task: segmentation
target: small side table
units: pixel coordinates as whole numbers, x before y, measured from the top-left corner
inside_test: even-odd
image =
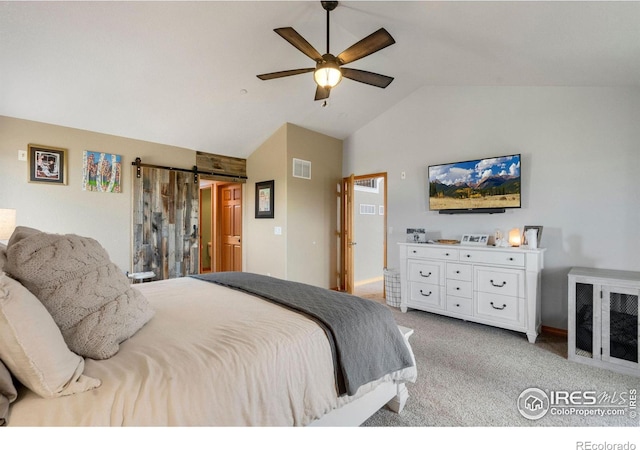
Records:
[[[143,272],[127,273],[128,278],[132,280],[135,283],[137,280],[141,284],[144,280],[148,280],[156,277],[156,274],[152,271],[146,271],[148,272]]]

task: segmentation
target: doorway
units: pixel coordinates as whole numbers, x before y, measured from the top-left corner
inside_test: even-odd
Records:
[[[200,256],[200,273],[230,271],[242,271],[242,205],[243,191],[241,183],[228,183],[206,180],[201,180],[200,189]]]
[[[347,292],[366,298],[384,301],[384,271],[387,261],[387,212],[386,208],[387,188],[387,173],[382,173],[346,177],[343,181],[342,192],[342,207],[341,234],[343,241],[342,250],[342,288]]]

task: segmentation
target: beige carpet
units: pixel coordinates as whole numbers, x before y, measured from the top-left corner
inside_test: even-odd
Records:
[[[416,383],[408,385],[409,399],[403,412],[399,415],[384,408],[366,421],[364,426],[375,427],[399,426],[428,427],[619,427],[639,426],[638,417],[633,418],[629,406],[629,392],[640,387],[640,378],[621,374],[568,361],[566,357],[567,346],[563,339],[541,335],[535,344],[530,344],[523,334],[415,310],[402,313],[396,308],[391,308],[398,324],[413,328],[415,332],[410,340],[416,357],[419,375]],[[623,415],[588,416],[562,409],[563,415],[548,413],[539,420],[531,420],[523,417],[517,409],[518,396],[527,388],[538,388],[548,393],[552,391],[593,391],[599,396],[609,395],[615,402],[620,401],[625,409]],[[607,413],[611,406],[610,401],[600,409]]]

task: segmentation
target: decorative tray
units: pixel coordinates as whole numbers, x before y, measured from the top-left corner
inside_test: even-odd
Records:
[[[442,244],[459,244],[460,242],[459,240],[447,239],[440,239],[435,242]]]

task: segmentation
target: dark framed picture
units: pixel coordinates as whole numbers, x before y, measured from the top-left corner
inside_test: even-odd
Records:
[[[62,148],[43,146],[29,143],[28,151],[29,182],[67,185],[67,150]]]
[[[274,218],[274,180],[273,180],[256,183],[255,194],[255,218]]]

